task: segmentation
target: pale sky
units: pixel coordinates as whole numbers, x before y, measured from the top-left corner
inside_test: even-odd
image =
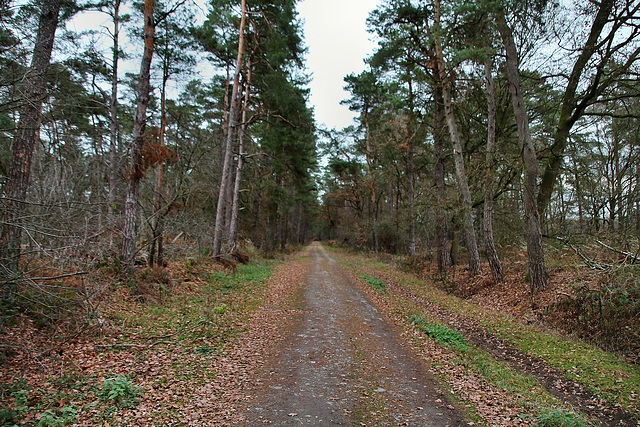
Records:
[[[304,22],[304,34],[307,48],[306,63],[308,72],[312,73],[313,79],[309,86],[311,91],[310,101],[315,111],[315,116],[318,126],[324,124],[329,128],[341,129],[353,123],[354,113],[350,111],[347,106],[340,105],[341,100],[349,98],[349,93],[343,90],[345,83],[343,79],[346,75],[363,71],[365,66],[363,59],[373,53],[375,44],[371,41],[372,35],[366,31],[366,20],[370,12],[378,6],[381,0],[301,0],[297,7],[300,17]]]

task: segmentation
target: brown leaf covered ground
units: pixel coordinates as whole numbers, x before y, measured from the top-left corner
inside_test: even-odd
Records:
[[[304,252],[287,258],[286,262],[270,262],[258,267],[239,267],[237,272],[225,271],[217,264],[204,261],[172,264],[166,272],[149,272],[147,279],[129,286],[110,284],[105,276],[93,286],[105,295],[95,315],[82,330],[65,328],[63,323],[48,329],[34,320],[34,316],[18,316],[15,323],[1,331],[2,359],[0,370],[1,415],[19,425],[35,425],[49,416],[50,425],[183,425],[196,426],[235,425],[244,423],[244,411],[261,367],[290,332],[291,326],[300,313],[301,288],[306,281],[308,254]],[[341,255],[345,269],[376,306],[398,329],[403,338],[428,365],[450,394],[478,425],[533,425],[540,420],[540,405],[572,411],[572,406],[551,395],[540,382],[514,369],[505,368],[506,378],[495,378],[496,367],[508,364],[476,349],[460,353],[431,339],[408,321],[409,314],[417,314],[430,321],[443,322],[434,306],[425,306],[424,288],[434,275],[427,271],[427,281],[411,280],[411,275],[361,257]],[[468,301],[451,303],[463,317],[473,317],[477,306],[502,314],[522,324],[550,330],[552,323],[542,324],[540,314],[545,307],[552,307],[575,290],[576,277],[563,277],[564,269],[552,270],[552,283],[566,283],[537,296],[532,308],[526,285],[520,278],[524,260],[516,259],[506,267],[508,281],[493,287],[486,273],[470,280],[462,269],[454,271],[440,284],[440,288],[454,287]],[[638,387],[619,389],[612,382],[610,396],[620,394],[626,413],[640,413]],[[108,382],[123,381],[133,387],[116,400],[105,397]],[[360,277],[364,273],[387,283],[384,293],[370,286]],[[430,294],[440,305],[447,295],[434,287]],[[489,314],[487,325],[501,323],[503,318]],[[620,371],[624,381],[638,381],[636,376]]]

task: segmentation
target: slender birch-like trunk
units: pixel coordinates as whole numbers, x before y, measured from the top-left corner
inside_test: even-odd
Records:
[[[246,19],[246,0],[241,0],[241,18],[239,30],[239,39],[238,52],[229,109],[228,122],[222,175],[217,206],[213,248],[213,257],[218,257],[221,255],[223,236],[225,230],[224,223],[225,216],[224,214],[227,192],[230,181],[229,177],[231,172],[232,162],[233,135],[237,126],[237,115],[236,113],[238,100],[239,82],[243,59],[244,49],[244,30]]]
[[[251,60],[249,59],[246,65],[247,75],[246,79],[241,121],[240,129],[238,133],[238,157],[233,194],[232,212],[229,231],[229,246],[232,252],[235,251],[237,243],[237,235],[240,199],[240,195],[242,179],[242,171],[246,154],[244,151],[244,142],[247,120],[247,114],[251,92]]]

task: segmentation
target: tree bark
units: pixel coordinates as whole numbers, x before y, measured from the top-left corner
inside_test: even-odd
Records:
[[[450,248],[450,243],[448,237],[448,227],[446,215],[447,194],[446,194],[444,161],[445,163],[444,148],[444,138],[446,123],[444,112],[444,102],[442,94],[442,85],[440,79],[439,69],[435,60],[433,70],[434,86],[433,91],[434,101],[433,114],[434,130],[433,134],[434,142],[434,176],[437,200],[435,209],[436,213],[436,231],[437,265],[439,274],[445,274],[452,263]]]
[[[415,193],[414,184],[415,180],[414,175],[414,142],[413,113],[413,91],[411,79],[409,80],[409,115],[407,123],[408,153],[408,165],[407,169],[408,189],[408,198],[409,210],[408,214],[409,218],[409,254],[412,256],[416,256],[416,232],[415,209]]]
[[[369,105],[365,103],[363,115],[364,116],[365,132],[366,156],[367,176],[369,180],[370,202],[370,216],[372,224],[372,240],[374,252],[379,252],[379,241],[377,229],[377,216],[376,197],[375,180],[372,171],[372,158],[371,135],[369,120]]]
[[[39,134],[42,107],[46,89],[46,76],[50,63],[56,30],[58,25],[61,0],[42,0],[38,30],[31,62],[25,81],[25,100],[20,110],[17,131],[13,141],[11,166],[9,173],[9,179],[5,184],[2,192],[5,199],[5,204],[2,216],[2,229],[0,233],[0,263],[4,270],[0,274],[9,274],[17,272],[19,265],[24,206],[29,185],[33,155]]]
[[[225,217],[224,213],[228,187],[230,183],[229,177],[231,172],[232,162],[233,135],[237,126],[237,115],[236,113],[238,100],[239,82],[243,59],[244,51],[244,30],[246,18],[246,0],[241,0],[241,18],[239,30],[239,41],[237,58],[229,110],[224,159],[222,175],[217,206],[213,248],[213,257],[218,257],[221,255],[223,236],[225,230],[224,223]]]
[[[154,0],[145,0],[144,7],[144,51],[141,63],[138,86],[138,95],[137,108],[133,126],[132,142],[128,184],[124,216],[125,218],[122,255],[127,275],[131,275],[133,271],[133,265],[136,249],[137,225],[137,211],[140,183],[143,176],[142,163],[142,150],[144,142],[144,135],[146,124],[146,114],[150,96],[150,71],[152,58],[154,50],[155,25],[154,18]]]
[[[152,229],[152,239],[149,254],[148,264],[151,268],[154,264],[154,255],[157,254],[155,261],[156,267],[163,267],[164,263],[163,242],[164,218],[165,214],[163,206],[165,202],[163,179],[164,177],[164,158],[160,158],[158,165],[158,172],[155,199],[155,210]],[[165,63],[163,71],[163,75],[161,95],[161,120],[159,136],[159,145],[161,148],[165,146],[166,119],[166,88],[169,77],[168,65]]]
[[[114,21],[113,44],[111,95],[109,113],[110,111],[110,129],[109,162],[109,189],[107,213],[110,231],[109,245],[111,249],[114,244],[113,238],[114,234],[113,229],[116,223],[116,218],[115,214],[116,206],[118,182],[118,171],[120,167],[118,135],[119,134],[118,115],[118,73],[119,51],[119,33],[120,29],[119,20],[119,9],[121,4],[121,0],[114,0],[113,23]]]
[[[468,255],[469,269],[470,275],[475,276],[481,271],[481,266],[474,224],[474,219],[471,195],[465,170],[464,160],[462,150],[462,146],[452,106],[449,80],[444,69],[444,62],[442,48],[440,44],[440,0],[435,0],[435,46],[436,54],[442,85],[442,92],[443,96],[445,117],[453,147],[454,165],[455,163],[457,181],[461,192],[463,208],[463,224]]]
[[[504,14],[498,13],[496,17],[498,28],[505,47],[507,71],[515,118],[517,125],[524,171],[524,204],[527,227],[528,273],[531,293],[533,294],[548,287],[548,277],[545,262],[539,213],[536,205],[538,168],[536,151],[531,138],[528,119],[520,80],[518,55],[512,33],[507,24]]]
[[[488,130],[487,139],[486,156],[487,172],[485,186],[483,229],[485,241],[486,253],[494,283],[501,283],[504,279],[504,275],[495,245],[493,233],[493,215],[494,179],[494,151],[496,136],[496,117],[495,90],[492,72],[492,59],[488,58],[485,62],[486,93],[488,110]]]
[[[237,240],[238,220],[239,214],[241,185],[242,181],[242,171],[246,153],[244,151],[244,142],[247,120],[247,114],[251,92],[251,80],[252,76],[251,61],[249,58],[246,65],[247,75],[246,79],[241,121],[240,129],[238,133],[238,157],[233,194],[232,213],[230,221],[229,234],[229,246],[232,252],[236,250]]]

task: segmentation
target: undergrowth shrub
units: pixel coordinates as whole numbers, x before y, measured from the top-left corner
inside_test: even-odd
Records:
[[[135,295],[141,296],[152,302],[157,302],[157,300],[162,298],[168,292],[168,288],[170,284],[170,280],[168,272],[166,269],[159,267],[148,267],[134,273],[134,274],[128,283],[131,291]]]
[[[104,381],[101,389],[99,393],[99,397],[104,400],[121,406],[128,407],[133,406],[138,403],[137,397],[141,392],[140,388],[132,383],[129,379],[123,376],[115,376]]]
[[[580,338],[598,343],[605,348],[636,356],[636,362],[640,361],[640,336],[633,331],[640,330],[640,283],[637,278],[640,273],[638,266],[631,266],[601,275],[596,283],[576,281],[571,287],[572,291],[570,295],[564,295],[551,309],[549,315],[552,322],[557,323],[563,322],[567,324],[566,329],[574,331]]]
[[[40,417],[37,427],[59,427],[67,425],[73,423],[76,417],[77,411],[75,407],[71,406],[67,406],[59,410],[54,410],[50,409],[45,411]]]

